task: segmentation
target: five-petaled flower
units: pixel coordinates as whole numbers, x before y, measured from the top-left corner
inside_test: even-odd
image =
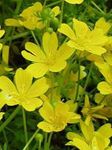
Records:
[[[67,59],[73,54],[74,50],[68,46],[66,45],[68,44],[62,44],[58,49],[58,41],[56,33],[54,32],[50,34],[51,33],[46,32],[43,36],[43,50],[37,45],[31,42],[27,42],[25,45],[26,50],[23,50],[22,52],[22,56],[27,59],[33,62],[33,64],[29,65],[27,68],[28,71],[32,73],[33,76],[37,78],[40,77],[44,76],[48,71],[55,72],[59,72],[65,68],[67,63],[66,62]]]
[[[73,112],[71,112],[69,105],[60,101],[56,103],[55,106],[49,103],[50,102],[45,102],[42,108],[41,107],[39,111],[40,115],[44,118],[44,121],[40,122],[37,126],[41,129],[46,132],[58,132],[64,130],[64,129],[67,125],[67,123],[73,123],[77,121],[79,121],[80,117],[81,116]]]
[[[44,77],[38,80],[37,80],[32,84],[33,77],[32,77],[30,73],[23,69],[19,68],[16,72],[14,79],[15,85],[8,77],[2,76],[0,78],[0,88],[2,91],[2,96],[0,98],[4,99],[4,103],[5,103],[10,106],[17,105],[17,104],[22,105],[22,107],[28,111],[33,111],[37,108],[41,106],[43,103],[39,96],[43,95],[48,89],[49,87],[49,85],[46,78]]]

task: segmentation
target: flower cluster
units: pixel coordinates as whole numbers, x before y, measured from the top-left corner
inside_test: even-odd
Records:
[[[50,7],[50,2],[45,1],[43,5],[38,1],[21,11],[18,15],[13,18],[9,18],[5,19],[5,27],[11,26],[14,30],[15,35],[7,40],[7,29],[6,32],[6,37],[0,40],[1,61],[0,66],[0,120],[2,120],[4,114],[5,106],[12,109],[16,107],[18,108],[22,108],[24,125],[26,140],[26,146],[28,145],[27,140],[25,114],[27,111],[31,113],[34,112],[38,116],[37,123],[37,128],[39,128],[41,133],[46,132],[45,137],[44,148],[41,144],[42,148],[46,150],[50,148],[51,133],[56,132],[55,134],[64,130],[67,135],[69,142],[65,143],[65,146],[72,146],[77,148],[80,150],[112,150],[112,144],[111,140],[112,134],[112,129],[110,121],[112,117],[112,37],[110,32],[112,24],[103,17],[100,17],[93,25],[93,21],[89,24],[87,20],[82,21],[81,17],[74,17],[68,22],[63,19],[64,5],[78,4],[85,3],[84,0],[62,0],[62,7],[56,6],[55,2]],[[24,61],[24,65],[21,61],[19,67],[10,66],[11,53],[9,51],[15,49],[15,53],[19,53]],[[0,131],[4,129],[7,124],[15,117],[15,112],[3,123],[3,127],[0,127]],[[15,41],[19,38],[23,38],[22,45],[17,49],[18,43],[12,44],[14,39]],[[0,39],[5,34],[5,30],[0,29]],[[42,141],[40,140],[38,145],[41,150],[40,145]],[[23,34],[24,30],[26,34]],[[27,37],[24,39],[27,33]],[[102,119],[102,122],[98,121]]]

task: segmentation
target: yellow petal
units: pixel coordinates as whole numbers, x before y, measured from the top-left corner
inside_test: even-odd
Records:
[[[68,59],[73,53],[75,51],[66,44],[63,44],[63,46],[62,44],[57,52],[57,58],[58,60],[61,56],[61,59],[65,60]]]
[[[20,103],[24,108],[25,110],[29,111],[33,111],[38,108],[43,104],[42,100],[38,98],[33,98],[31,99],[26,99],[25,101],[21,101]]]
[[[1,76],[0,79],[0,89],[2,89],[6,94],[7,92],[7,96],[8,94],[11,95],[13,93],[17,93],[17,91],[12,81],[6,77],[5,76]]]
[[[2,119],[4,114],[6,114],[4,112],[0,112],[0,121]]]
[[[83,22],[76,19],[73,19],[73,27],[75,31],[76,36],[79,38],[84,38],[89,30],[88,25],[87,27],[86,23]]]
[[[112,137],[112,129],[111,124],[108,123],[104,125],[99,128],[97,132],[98,132],[103,135],[104,138],[108,138]]]
[[[43,95],[48,89],[49,88],[49,84],[46,78],[44,77],[42,77],[42,78],[35,81],[30,88],[30,90],[29,88],[27,95],[28,93],[29,97],[35,97]]]
[[[101,94],[106,94],[104,95],[111,94],[112,94],[112,86],[108,83],[104,81],[103,81],[99,83],[97,87]]]
[[[58,60],[55,62],[56,63],[50,66],[49,67],[49,71],[54,72],[59,72],[65,68],[67,63],[65,63],[67,62],[61,59]]]
[[[100,56],[107,51],[106,49],[100,46],[88,45],[90,46],[86,45],[85,48],[85,50],[93,54],[99,55]]]
[[[58,30],[59,32],[69,37],[69,38],[75,40],[73,39],[77,39],[76,38],[74,31],[70,28],[72,27],[70,27],[66,24],[62,23],[64,24],[61,24],[60,28]]]
[[[48,69],[48,66],[46,64],[42,63],[36,63],[29,65],[26,70],[30,72],[32,75],[33,76],[36,78],[42,77],[43,76],[47,73]]]
[[[20,27],[21,26],[19,22],[19,20],[11,18],[9,18],[5,20],[5,25],[8,26]]]
[[[90,124],[90,128],[88,124],[87,126],[83,121],[80,121],[80,124],[81,130],[83,134],[87,141],[90,141],[91,140],[93,136],[93,132],[94,132],[92,127],[91,126]],[[89,123],[91,124],[91,122]]]
[[[0,43],[0,51],[2,49],[3,45],[4,44]]]
[[[43,38],[42,42],[43,40],[43,47],[45,52],[47,56],[52,56],[54,54],[58,47],[58,41],[56,33],[54,32],[50,34],[51,33],[46,32],[45,34],[44,32]]]
[[[5,30],[0,30],[0,38],[5,34]]]
[[[80,4],[85,0],[64,0],[67,2],[71,4]]]
[[[72,145],[76,147],[80,150],[91,150],[87,143],[85,141],[78,138],[74,138],[73,141],[68,142],[66,145]]]
[[[4,63],[8,65],[9,57],[9,46],[8,45],[4,45],[3,47],[2,54],[2,59]]]
[[[39,109],[39,112],[43,119],[50,123],[52,123],[52,122],[54,119],[54,110],[52,106],[49,102],[45,102],[42,108]]]
[[[83,50],[85,50],[84,46],[77,42],[77,41],[78,40],[74,41],[71,40],[67,42],[68,46],[69,46],[76,49],[77,50],[85,51]]]
[[[22,93],[26,93],[30,87],[32,83],[32,77],[30,73],[25,70],[24,70],[21,68],[17,69],[17,70],[14,78],[15,82],[18,92],[22,94]]]
[[[41,122],[36,126],[41,129],[45,132],[53,132],[54,130],[53,126],[51,124],[44,121]]]
[[[106,34],[109,30],[111,26],[111,25],[108,21],[107,23],[103,17],[101,17],[95,24],[95,29],[97,29],[98,28],[103,30],[104,34]]]
[[[45,59],[45,55],[42,51],[39,46],[31,42],[27,42],[25,45],[26,50],[29,52],[30,52],[29,56],[28,53],[26,56],[27,51],[26,53],[21,53],[23,54],[23,58],[24,57],[29,60],[30,60],[30,55],[31,57],[30,53],[31,54],[33,55],[32,56],[31,59],[36,60],[39,62],[39,61],[43,61]],[[35,56],[35,57],[34,58],[34,56]]]
[[[60,12],[60,8],[61,7],[57,6],[55,7],[51,10],[54,14],[56,17],[59,13],[60,15],[61,10]]]

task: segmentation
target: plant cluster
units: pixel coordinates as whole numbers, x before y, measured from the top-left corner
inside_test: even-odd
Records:
[[[0,150],[8,150],[12,149],[17,150],[70,150],[74,149],[85,150],[112,150],[112,27],[112,14],[110,8],[106,9],[106,1],[78,0],[59,0],[55,1],[51,0],[37,1],[29,2],[21,0],[10,1],[8,9],[5,14],[5,6],[8,6],[8,1],[5,2],[1,2],[0,5],[4,11],[0,13],[4,15],[4,19],[1,15],[0,43],[1,59],[0,68],[0,133],[2,138],[0,138]]]

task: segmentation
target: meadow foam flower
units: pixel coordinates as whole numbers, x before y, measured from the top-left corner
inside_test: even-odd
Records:
[[[67,125],[67,123],[74,123],[77,119],[77,122],[80,118],[80,115],[77,114],[73,112],[71,112],[69,105],[60,101],[61,102],[58,102],[54,105],[50,104],[52,103],[46,102],[44,103],[42,108],[40,108],[39,112],[42,117],[45,120],[41,122],[37,125],[38,127],[39,128],[46,132],[58,132],[64,130],[64,129]]]
[[[60,12],[60,10],[58,6],[57,6],[52,9],[44,8],[43,10],[43,7],[41,3],[39,2],[37,2],[32,5],[34,6],[31,6],[23,10],[22,13],[21,12],[18,19],[10,18],[9,18],[5,20],[5,24],[8,26],[14,26],[18,27],[23,26],[28,29],[33,30],[37,28],[41,29],[44,28],[45,24],[44,24],[46,20],[52,18],[52,19],[56,17]]]
[[[93,54],[100,55],[106,52],[106,49],[102,46],[104,46],[108,39],[106,35],[105,37],[103,30],[98,28],[99,29],[96,29],[90,30],[86,23],[83,22],[76,19],[73,19],[73,29],[68,25],[64,23],[62,23],[59,29],[57,30],[61,33],[67,36],[70,40],[69,39],[68,44],[69,46],[81,51],[86,51]]]
[[[75,146],[76,147],[80,150],[106,150],[108,147],[110,143],[110,137],[112,137],[112,131],[111,124],[108,123],[103,125],[96,131],[94,129],[92,122],[91,122],[88,124],[84,123],[86,122],[80,121],[80,126],[82,133],[81,135],[76,133],[70,132],[68,132],[67,137],[71,141],[66,144],[67,145]]]
[[[6,30],[1,30],[0,28],[0,38],[4,35],[5,31]],[[0,45],[0,51],[2,48],[3,44],[1,42]]]
[[[67,2],[71,4],[80,4],[85,0],[64,0]]]
[[[22,51],[22,55],[24,58],[33,62],[33,64],[29,65],[27,68],[27,70],[31,72],[33,76],[37,78],[45,75],[48,71],[55,72],[59,72],[65,68],[67,63],[66,61],[73,53],[74,52],[73,49],[68,46],[66,45],[68,44],[62,44],[59,48],[58,45],[58,41],[56,33],[54,32],[50,34],[51,33],[45,32],[47,33],[44,33],[42,41],[43,45],[43,50],[37,45],[31,42],[27,42],[25,45],[26,50],[24,50]]]
[[[108,95],[108,94],[112,94],[112,66],[111,66],[105,62],[99,63],[97,62],[95,63],[102,75],[104,76],[105,80],[106,81],[101,81],[99,84],[98,82],[98,86],[97,87],[101,94]]]
[[[42,95],[48,90],[49,86],[47,82],[47,79],[44,77],[38,80],[37,80],[33,83],[32,84],[33,77],[27,71],[20,68],[16,71],[14,78],[14,84],[8,77],[4,76],[1,76],[0,79],[0,87],[2,94],[0,95],[0,99],[3,98],[4,102],[9,105],[11,106],[19,104],[20,105],[25,109],[28,111],[33,111],[37,108],[41,106],[43,102],[42,101],[42,100],[38,97]]]

